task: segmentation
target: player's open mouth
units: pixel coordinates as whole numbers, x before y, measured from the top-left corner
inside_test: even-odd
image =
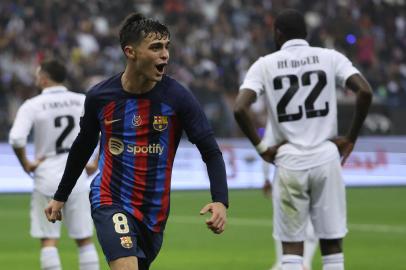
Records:
[[[156,69],[157,69],[159,73],[163,73],[164,71],[164,69],[167,64],[165,63],[160,64],[156,65]]]

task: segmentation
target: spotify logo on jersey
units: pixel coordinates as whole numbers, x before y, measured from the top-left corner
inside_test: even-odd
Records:
[[[108,144],[109,150],[111,154],[116,155],[120,155],[124,150],[124,142],[123,144],[122,140],[115,138],[110,138]]]
[[[133,155],[144,155],[153,154],[162,155],[164,152],[164,146],[158,143],[155,143],[146,145],[142,145],[126,144],[120,139],[113,137],[109,139],[108,143],[108,147],[111,154],[117,156],[121,154],[125,151]]]

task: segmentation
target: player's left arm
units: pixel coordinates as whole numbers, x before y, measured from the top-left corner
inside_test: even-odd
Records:
[[[218,145],[214,137],[213,132],[205,115],[198,101],[194,98],[192,94],[185,90],[180,107],[180,114],[183,126],[190,141],[196,145],[206,165],[210,183],[210,189],[212,200],[212,202],[203,207],[199,213],[202,214],[209,212],[212,214],[210,218],[205,221],[209,229],[218,234],[223,232],[227,221],[226,216],[226,209],[229,205],[228,198],[228,191],[225,166],[222,154]]]
[[[208,212],[212,214],[210,218],[205,221],[209,229],[218,234],[223,232],[227,221],[226,210],[228,206],[228,191],[225,166],[222,154],[212,134],[197,142],[196,144],[201,154],[203,160],[206,164],[210,183],[210,189],[213,202],[206,205],[201,209],[200,214],[202,215]]]
[[[69,152],[64,172],[62,178],[54,195],[52,200],[48,204],[44,211],[48,221],[53,222],[62,219],[62,215],[61,210],[67,200],[79,177],[81,175],[99,140],[99,134],[100,128],[97,116],[97,100],[88,93],[85,102],[84,114],[80,121],[80,131],[73,143]]]
[[[346,82],[346,86],[350,89],[356,94],[356,98],[355,111],[353,115],[352,123],[348,132],[345,137],[341,137],[333,138],[332,141],[336,144],[341,156],[341,162],[343,166],[350,155],[353,149],[361,129],[364,121],[367,115],[370,105],[372,101],[372,90],[369,84],[364,77],[360,74],[354,74],[348,78]]]
[[[332,140],[337,146],[341,156],[341,163],[344,164],[351,153],[353,149],[371,104],[373,95],[371,87],[368,82],[351,63],[349,59],[342,54],[332,50],[333,57],[335,57],[336,69],[336,79],[338,83],[352,90],[356,96],[355,111],[353,115],[351,126],[346,136],[344,137],[333,138]]]

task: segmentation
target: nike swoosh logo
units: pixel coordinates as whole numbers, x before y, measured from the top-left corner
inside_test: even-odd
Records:
[[[109,125],[115,122],[120,121],[121,121],[121,119],[107,120],[105,118],[104,123],[105,125]]]

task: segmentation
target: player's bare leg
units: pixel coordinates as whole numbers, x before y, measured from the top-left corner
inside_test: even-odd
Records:
[[[323,270],[344,270],[344,257],[342,247],[342,239],[320,239],[320,246],[323,262]]]
[[[115,260],[109,262],[109,265],[111,270],[138,270],[138,261],[137,257],[134,256],[131,256],[127,257],[119,258]]]
[[[75,240],[77,245],[79,249],[79,269],[82,270],[99,270],[99,261],[97,251],[90,237],[86,237],[88,238],[78,239]]]
[[[58,239],[48,238],[44,238],[40,240],[42,241],[41,242],[40,264],[42,270],[60,270],[61,268],[61,264],[59,254],[56,246],[57,246]]]

